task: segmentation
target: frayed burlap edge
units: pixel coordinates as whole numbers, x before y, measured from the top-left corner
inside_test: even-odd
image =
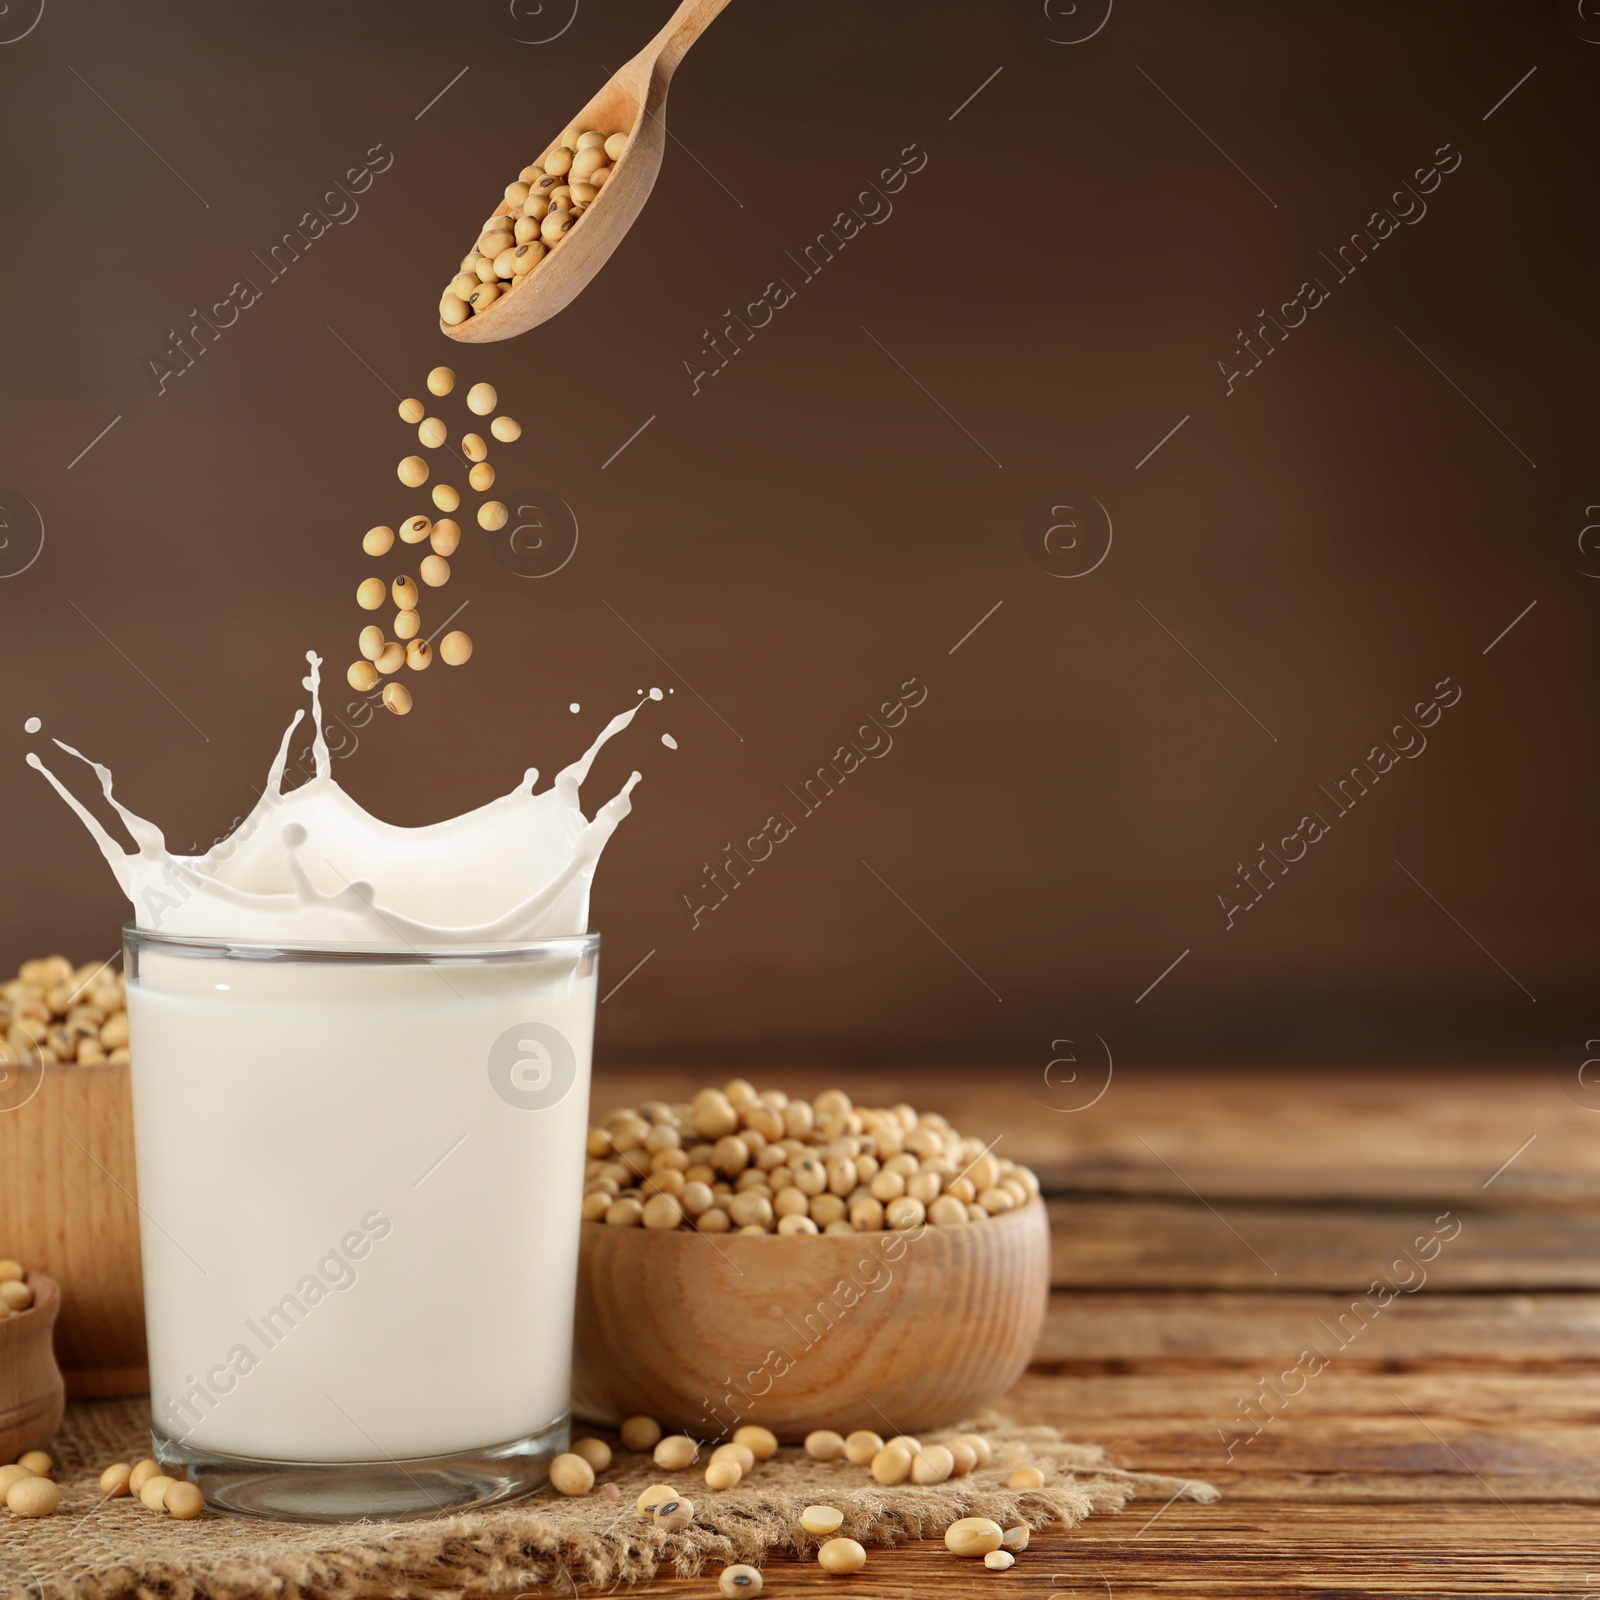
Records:
[[[620,1501],[596,1493],[570,1501],[545,1493],[504,1508],[410,1523],[353,1523],[327,1527],[267,1524],[213,1515],[183,1524],[147,1511],[134,1500],[102,1501],[96,1481],[104,1464],[147,1454],[149,1418],[144,1402],[112,1401],[73,1405],[52,1447],[65,1496],[57,1515],[31,1523],[9,1518],[0,1541],[0,1594],[7,1600],[245,1600],[260,1596],[391,1597],[408,1600],[571,1583],[600,1588],[644,1580],[664,1570],[686,1577],[735,1560],[760,1564],[772,1553],[811,1557],[821,1542],[798,1528],[801,1508],[822,1501],[845,1512],[841,1534],[878,1547],[938,1536],[957,1516],[987,1515],[1004,1524],[1074,1526],[1092,1514],[1118,1511],[1136,1495],[1214,1501],[1218,1492],[1206,1483],[1114,1469],[1098,1447],[1071,1443],[1049,1426],[1025,1426],[991,1411],[945,1432],[981,1431],[995,1448],[989,1468],[936,1486],[879,1487],[861,1467],[814,1461],[788,1448],[731,1491],[707,1491],[698,1468],[666,1475],[646,1457],[620,1451],[601,1479],[616,1484]],[[643,1487],[679,1478],[697,1510],[694,1524],[678,1534],[663,1534],[633,1509]],[[1043,1468],[1047,1485],[1040,1490],[1012,1491],[1005,1480],[1021,1464]]]

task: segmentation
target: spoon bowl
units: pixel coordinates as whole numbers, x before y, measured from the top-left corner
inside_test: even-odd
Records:
[[[613,75],[565,127],[627,133],[628,143],[603,187],[572,228],[519,284],[507,290],[486,310],[453,327],[440,320],[441,332],[459,343],[486,343],[512,338],[564,310],[601,269],[643,209],[660,169],[666,142],[665,103],[670,80],[683,56],[729,0],[685,0],[653,40]],[[514,207],[503,199],[492,215],[512,216]],[[558,145],[560,134],[536,158],[540,166]]]

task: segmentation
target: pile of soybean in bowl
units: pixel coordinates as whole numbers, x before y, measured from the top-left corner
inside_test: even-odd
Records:
[[[447,326],[457,326],[514,291],[573,230],[608,181],[628,145],[628,134],[574,128],[565,129],[557,146],[538,163],[527,165],[504,191],[504,201],[484,223],[480,237],[445,290],[440,303],[440,317]]]
[[[981,1140],[958,1133],[940,1113],[918,1112],[909,1105],[857,1108],[843,1091],[830,1088],[809,1101],[735,1079],[721,1088],[704,1088],[687,1104],[650,1103],[612,1113],[588,1133],[584,1219],[616,1226],[715,1233],[840,1234],[973,1225],[1030,1204],[1039,1197],[1040,1182],[1030,1169],[996,1155]]]
[[[8,1065],[123,1063],[129,1060],[124,977],[106,961],[76,967],[62,955],[24,961],[15,978],[0,984],[0,1078]]]
[[[21,1262],[14,1259],[0,1259],[0,1322],[25,1312],[34,1305],[35,1291],[26,1281],[26,1269]],[[0,1491],[0,1501],[4,1500],[4,1493]]]

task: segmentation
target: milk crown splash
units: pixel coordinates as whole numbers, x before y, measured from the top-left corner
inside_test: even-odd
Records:
[[[315,776],[285,795],[282,788],[291,740],[306,713],[299,709],[286,730],[259,801],[235,830],[201,857],[169,853],[161,831],[115,799],[110,770],[56,739],[59,748],[89,765],[137,848],[127,852],[33,752],[26,756],[84,822],[133,905],[136,925],[152,931],[246,942],[412,948],[524,941],[585,932],[592,876],[603,846],[630,809],[638,772],[589,820],[580,809],[579,791],[601,746],[629,724],[645,701],[612,718],[582,757],[558,773],[551,787],[536,794],[537,769],[530,768],[513,791],[460,816],[419,828],[396,827],[369,814],[335,782],[321,723],[319,691],[321,658],[308,651]]]

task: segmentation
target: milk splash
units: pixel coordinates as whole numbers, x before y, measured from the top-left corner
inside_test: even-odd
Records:
[[[134,908],[136,926],[162,933],[262,943],[411,948],[517,942],[585,932],[593,873],[604,845],[629,810],[639,771],[589,820],[580,809],[579,791],[599,750],[631,722],[645,701],[612,718],[583,756],[557,774],[551,787],[535,794],[538,770],[530,767],[517,788],[474,811],[431,825],[406,829],[373,817],[335,782],[320,716],[320,657],[308,651],[315,776],[285,795],[282,786],[292,738],[306,713],[298,709],[283,737],[261,797],[241,825],[202,856],[173,855],[158,827],[131,812],[114,797],[111,771],[58,739],[56,746],[92,767],[104,796],[138,847],[127,852],[33,752],[25,760],[43,774],[89,830]],[[647,699],[661,701],[662,691],[652,687]]]

